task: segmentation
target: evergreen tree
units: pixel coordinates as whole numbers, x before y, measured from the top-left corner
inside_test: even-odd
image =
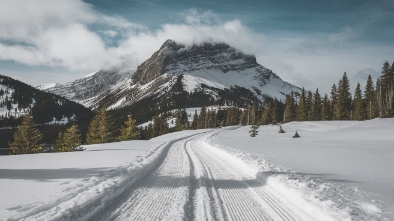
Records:
[[[19,154],[34,153],[41,152],[42,150],[42,144],[38,143],[42,140],[42,135],[40,131],[36,128],[35,124],[31,116],[27,115],[23,117],[22,123],[14,134],[14,141],[9,143],[9,145],[11,149],[11,154]]]
[[[340,86],[338,101],[337,114],[338,117],[339,115],[339,120],[349,120],[351,119],[352,101],[352,95],[351,97],[349,82],[346,73],[346,71],[338,85]]]
[[[229,107],[227,110],[227,118],[226,125],[229,126],[237,125],[239,124],[239,120],[240,116],[238,108],[233,107]]]
[[[294,105],[294,100],[292,95],[287,95],[286,98],[286,102],[285,113],[284,122],[290,122],[294,120],[295,120],[294,117],[295,108]]]
[[[159,131],[160,131],[159,135],[163,135],[168,133],[169,126],[167,121],[167,117],[169,114],[167,113],[163,113],[165,114],[161,114],[159,119],[160,123],[159,121],[160,128]]]
[[[298,107],[297,112],[297,121],[306,121],[307,119],[308,114],[306,96],[304,87],[303,89],[300,98]]]
[[[372,119],[376,117],[377,111],[377,106],[374,85],[371,75],[369,75],[367,81],[364,92],[364,96],[366,105],[366,113],[367,119]]]
[[[340,116],[339,117],[338,108],[338,97],[339,97],[337,88],[335,84],[334,84],[331,89],[331,106],[330,104],[331,110],[331,115],[333,120],[338,120]]]
[[[121,133],[119,137],[118,138],[119,141],[133,140],[138,138],[140,134],[138,132],[137,133],[135,128],[136,126],[136,120],[135,120],[130,116],[129,115],[126,121],[125,120],[124,126],[122,126],[120,131]]]
[[[60,136],[56,142],[56,144],[60,144],[61,145],[56,147],[58,151],[63,152],[68,152],[77,150],[77,148],[79,148],[81,144],[81,137],[80,132],[77,125],[74,124],[63,133],[64,134],[59,133],[59,137]]]
[[[272,110],[270,111],[272,115],[272,119],[271,123],[274,124],[278,123],[279,122],[278,107],[278,106],[276,99],[273,103],[272,108],[271,106]]]
[[[315,121],[321,120],[321,114],[322,104],[321,97],[319,93],[318,88],[317,88],[315,93],[314,95],[312,108],[312,119],[310,120],[317,120]]]
[[[258,134],[258,130],[259,126],[257,125],[252,125],[250,128],[249,132],[251,137],[256,137]]]
[[[381,72],[382,74],[380,78],[381,79],[381,83],[382,91],[386,92],[387,91],[391,88],[392,80],[392,73],[389,62],[387,61],[385,61],[383,65],[382,72]]]
[[[306,101],[306,105],[307,119],[308,120],[310,121],[313,120],[313,101],[314,103],[313,98],[313,93],[310,91],[308,91],[308,93]]]
[[[353,104],[354,102],[353,109],[353,119],[356,120],[364,120],[364,115],[365,117],[364,111],[364,107],[363,103],[362,94],[359,82],[356,87],[354,95],[354,99]]]
[[[87,136],[87,143],[90,144],[102,143],[106,143],[114,141],[114,139],[113,135],[116,131],[115,132],[114,122],[112,118],[107,112],[105,107],[101,107],[98,112],[92,120],[90,124]]]
[[[197,110],[195,110],[195,111],[191,127],[193,129],[199,129],[198,126],[198,122],[199,122]]]
[[[327,94],[325,94],[322,104],[321,109],[321,120],[331,120],[331,113],[330,102]]]
[[[63,147],[63,134],[60,130],[57,137],[57,139],[55,141],[56,150],[59,151],[61,151]]]
[[[146,128],[146,139],[148,140],[152,138],[153,131],[153,127],[152,123],[149,123],[147,127]]]
[[[207,113],[206,108],[204,105],[201,109],[201,111],[198,119],[199,121],[199,128],[206,128],[207,124],[206,126],[207,122]]]
[[[179,131],[183,130],[183,126],[181,122],[181,111],[179,110],[177,110],[176,114],[175,127],[175,131]]]
[[[189,127],[189,122],[187,113],[185,109],[184,108],[180,110],[180,122],[182,126],[183,124],[183,129],[188,129]]]
[[[379,78],[378,78],[376,82],[376,88],[375,97],[377,105],[377,116],[381,118],[383,115],[383,104],[382,91],[381,82]]]

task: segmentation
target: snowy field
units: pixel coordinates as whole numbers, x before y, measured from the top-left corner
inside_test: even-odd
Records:
[[[86,145],[86,150],[81,152],[36,154],[15,156],[0,156],[0,185],[2,189],[0,200],[0,220],[249,220],[393,220],[394,190],[393,174],[394,154],[393,144],[394,119],[377,119],[363,122],[296,122],[284,124],[285,134],[278,134],[279,126],[261,126],[259,136],[252,139],[247,132],[248,127],[229,127],[225,129],[185,131],[169,134],[146,141],[133,141],[96,145]],[[296,129],[301,135],[301,139],[291,139]]]
[[[304,122],[294,122],[281,125],[287,133],[279,134],[279,126],[273,125],[260,127],[259,134],[256,138],[251,138],[247,132],[250,127],[242,127],[232,131],[218,134],[214,141],[225,146],[256,155],[260,155],[274,165],[281,168],[286,177],[292,177],[297,180],[311,180],[317,183],[316,188],[324,186],[328,189],[322,192],[321,196],[335,201],[351,211],[367,220],[371,216],[379,218],[379,213],[393,221],[394,219],[394,119],[376,119],[362,122],[352,121]],[[298,139],[291,138],[297,130],[302,138]]]
[[[143,162],[149,154],[170,140],[180,137],[197,133],[194,131],[185,131],[175,134],[170,134],[146,141],[129,141],[107,144],[86,145],[86,150],[79,152],[55,153],[33,154],[9,156],[0,155],[0,186],[2,190],[0,194],[0,220],[11,218],[18,219],[27,215],[36,213],[58,205],[66,198],[72,198],[92,187],[98,187],[97,191],[104,189],[108,186],[115,184],[116,180],[105,183],[103,181],[112,177],[116,177],[128,170],[132,171],[137,170],[145,164]]]

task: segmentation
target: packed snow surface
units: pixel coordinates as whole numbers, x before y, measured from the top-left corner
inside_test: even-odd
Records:
[[[364,220],[372,219],[369,215],[375,214],[378,220],[388,217],[394,221],[394,135],[394,119],[375,119],[367,121],[338,121],[316,122],[295,122],[283,124],[282,127],[286,133],[279,135],[279,125],[261,126],[257,137],[251,138],[247,132],[250,127],[242,127],[236,130],[218,134],[214,141],[227,147],[254,154],[261,155],[270,162],[283,168],[287,168],[286,173],[301,177],[309,177],[313,180],[323,184],[329,188],[324,193],[325,197],[342,202],[344,206],[361,216],[355,219],[361,220],[364,212]],[[296,139],[292,138],[296,130],[302,138]],[[382,211],[383,218],[377,216]]]
[[[376,190],[364,188],[364,180],[359,182],[343,182],[357,180],[345,175],[341,179],[334,177],[338,174],[330,171],[335,161],[331,158],[329,165],[319,167],[314,164],[302,168],[298,166],[311,157],[318,157],[317,150],[328,146],[321,146],[328,138],[334,149],[347,148],[361,132],[358,143],[369,143],[368,135],[382,142],[376,146],[386,147],[385,156],[393,152],[385,143],[393,142],[385,130],[390,130],[390,124],[382,120],[363,122],[321,122],[292,123],[283,125],[287,134],[277,134],[277,126],[265,126],[260,128],[260,135],[255,138],[249,137],[245,127],[230,127],[222,129],[184,131],[161,136],[148,141],[132,141],[95,145],[86,145],[86,151],[67,153],[54,153],[12,156],[0,156],[0,185],[7,190],[1,192],[0,205],[0,219],[13,220],[389,220],[384,212],[386,202],[366,193],[379,194],[380,189]],[[351,157],[357,155],[354,151],[371,148],[366,144],[355,150],[351,147],[334,158],[347,158],[348,164],[354,163]],[[293,155],[294,169],[285,169],[281,166],[292,166],[287,163],[291,157],[279,159],[282,152],[288,152]],[[392,178],[392,169],[380,168],[388,179]],[[302,137],[297,140],[289,138],[296,128]],[[274,145],[282,149],[275,155],[263,148],[274,149]],[[367,130],[373,126],[385,128],[380,129],[383,134],[374,134],[374,130]],[[375,166],[380,163],[369,163],[371,167]],[[341,141],[347,143],[337,147]],[[315,150],[311,150],[308,146],[314,146]],[[349,193],[345,191],[351,189],[355,190]],[[318,171],[310,171],[316,167]],[[348,165],[343,165],[343,171]]]

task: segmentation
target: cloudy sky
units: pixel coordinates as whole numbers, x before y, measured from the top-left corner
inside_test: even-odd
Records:
[[[363,84],[368,74],[379,77],[383,61],[394,61],[394,0],[333,0],[329,1],[323,0],[307,1],[281,0],[197,0],[84,0],[0,0],[0,74],[7,75],[33,85],[55,82],[64,83],[86,75],[102,68],[120,65],[126,68],[134,69],[156,51],[167,38],[186,44],[200,43],[206,41],[223,41],[247,53],[254,54],[260,64],[272,70],[285,80],[302,87],[314,90],[318,87],[322,92],[328,92],[332,84],[337,82],[346,70],[353,85],[358,81]]]

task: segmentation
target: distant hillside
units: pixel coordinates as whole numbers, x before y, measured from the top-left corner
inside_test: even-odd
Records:
[[[33,119],[43,131],[44,135],[44,141],[49,142],[53,142],[59,129],[59,124],[65,124],[69,122],[74,122],[84,128],[86,128],[94,113],[89,109],[80,104],[60,96],[45,92],[44,92],[24,83],[6,76],[0,75],[0,133],[1,139],[0,144],[0,148],[6,148],[7,146],[8,140],[12,138],[12,130],[21,124],[22,116],[29,114],[33,117]]]

